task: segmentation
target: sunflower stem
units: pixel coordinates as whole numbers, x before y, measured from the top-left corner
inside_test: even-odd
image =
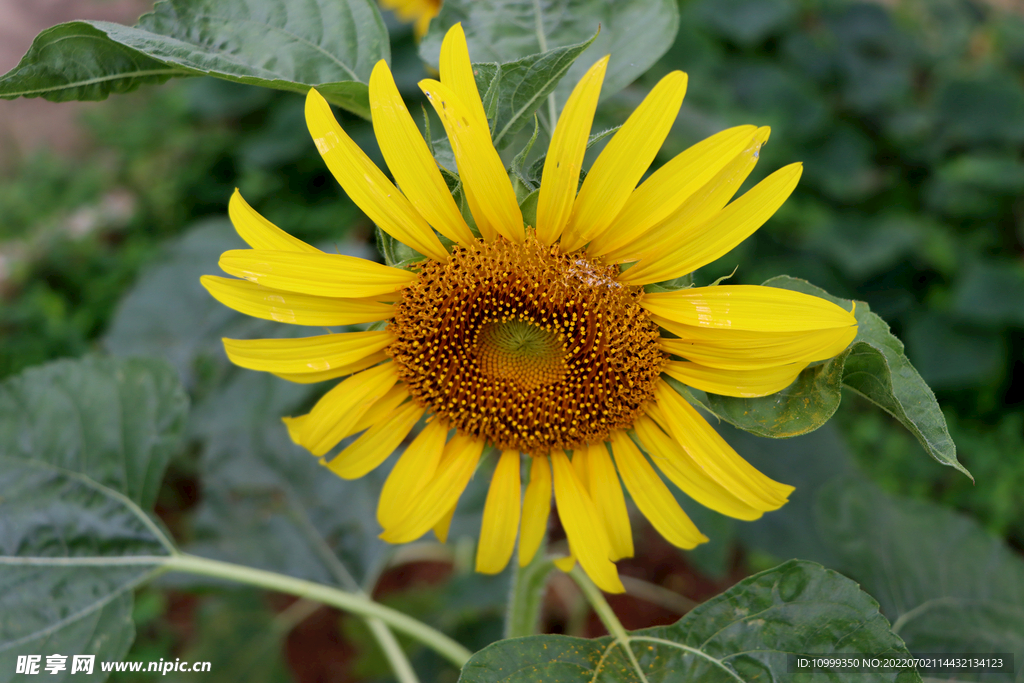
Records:
[[[535,21],[535,32],[541,53],[547,52],[548,48],[544,26],[543,17],[543,10],[540,0],[533,0]],[[556,122],[557,111],[554,91],[547,96],[549,125],[549,132],[552,136]]]
[[[524,567],[516,566],[513,573],[511,589],[505,623],[505,638],[536,635],[548,576],[554,567],[553,562],[545,556],[543,541],[532,561]]]
[[[184,554],[175,554],[166,559],[161,568],[165,571],[177,571],[233,581],[312,600],[370,619],[375,619],[395,630],[406,634],[434,650],[460,669],[472,655],[469,650],[446,635],[415,619],[398,611],[375,602],[367,596],[341,590],[337,588],[260,569]]]
[[[614,640],[614,644],[618,645],[625,653],[632,664],[641,681],[646,683],[647,679],[629,644],[632,639],[617,617],[602,593],[583,571],[580,566],[576,565],[569,574],[580,588],[586,598]]]

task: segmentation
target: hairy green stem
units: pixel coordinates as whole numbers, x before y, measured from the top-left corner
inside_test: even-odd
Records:
[[[569,574],[580,588],[587,600],[595,611],[615,642],[626,653],[641,681],[648,682],[630,646],[630,637],[610,606],[602,593],[577,564]]]
[[[543,543],[530,563],[524,567],[515,566],[507,609],[504,638],[509,638],[532,635],[536,635],[548,576],[554,567],[553,561],[545,557]]]
[[[175,554],[165,560],[162,566],[163,571],[177,571],[233,581],[317,601],[370,619],[376,619],[391,628],[407,634],[435,651],[460,669],[473,653],[446,635],[407,615],[375,602],[366,596],[345,591],[329,586],[272,572],[230,563],[184,554]]]

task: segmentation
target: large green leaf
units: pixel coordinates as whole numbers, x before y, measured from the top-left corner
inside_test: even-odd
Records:
[[[172,368],[159,361],[140,359],[121,361],[104,358],[87,358],[78,361],[65,360],[30,369],[0,384],[0,455],[47,463],[68,472],[83,475],[128,497],[146,510],[152,507],[168,461],[180,445],[188,401]]]
[[[598,2],[594,0],[447,0],[420,46],[420,55],[436,68],[444,34],[453,24],[461,22],[465,31],[472,59],[476,62],[513,62],[523,57],[587,41],[600,28],[600,35],[571,68],[556,90],[557,104],[561,107],[578,80],[593,63],[606,54],[612,54],[602,90],[603,98],[616,93],[646,71],[672,44],[678,27],[679,13],[675,0],[636,0],[632,2]]]
[[[725,682],[786,680],[790,653],[907,653],[901,640],[890,631],[888,622],[878,611],[878,604],[852,581],[813,562],[792,561],[749,578],[691,611],[676,624],[630,632],[630,646],[648,683],[679,681]],[[602,681],[637,682],[642,680],[622,649],[608,638],[594,640],[548,635],[511,639],[496,643],[475,654],[463,669],[461,683],[515,683],[540,680],[563,683]],[[831,671],[828,681],[921,681],[915,671],[897,674],[851,674]]]
[[[986,533],[974,520],[934,504],[891,497],[866,481],[832,481],[817,494],[819,529],[838,558],[839,569],[852,576],[879,600],[883,612],[893,621],[893,627],[915,652],[991,654],[1014,653],[1018,668],[1024,656],[1024,561],[1001,540]],[[981,680],[1015,680],[1013,676],[986,674]]]
[[[139,505],[150,506],[168,458],[180,442],[186,399],[172,369],[159,361],[87,359],[59,362],[26,371],[0,385],[0,539],[0,682],[12,680],[18,655],[93,654],[100,660],[122,659],[134,637],[132,589],[153,576],[174,547]],[[53,680],[68,680],[71,666]],[[105,678],[97,666],[92,680]]]
[[[207,75],[247,84],[305,93],[312,86],[317,86],[329,101],[368,118],[369,112],[367,83],[372,66],[381,59],[390,59],[389,36],[373,0],[309,0],[298,4],[279,0],[163,0],[133,28],[105,21],[79,21],[58,25],[39,34],[17,67],[0,79],[0,98],[41,97],[55,101],[104,99],[111,93],[125,93],[144,84],[159,83],[176,76]]]
[[[495,147],[501,151],[511,143],[516,133],[523,129],[548,95],[554,91],[559,82],[579,57],[597,38],[596,32],[591,38],[579,43],[528,56],[507,63],[473,64],[476,80],[488,117],[491,121],[492,137]]]
[[[891,333],[887,324],[864,303],[857,301],[855,314],[859,325],[857,336],[848,349],[835,358],[808,368],[786,389],[762,398],[735,398],[689,391],[677,383],[673,383],[681,393],[685,393],[722,419],[744,430],[758,435],[776,438],[790,437],[816,430],[831,417],[839,405],[843,387],[855,391],[894,417],[915,436],[932,458],[971,476],[957,459],[955,446],[949,434],[944,416],[931,390],[905,355],[902,342]],[[854,302],[835,297],[803,280],[779,275],[763,285],[798,291],[827,299],[849,310]]]
[[[879,601],[881,611],[893,623],[893,629],[914,653],[1013,653],[1017,663],[1024,660],[1024,562],[1010,547],[981,528],[974,520],[933,503],[909,500],[888,495],[859,475],[835,427],[828,425],[812,433],[784,441],[762,439],[727,428],[723,435],[753,465],[775,479],[797,486],[786,506],[754,522],[736,524],[736,531],[744,546],[782,559],[798,557],[816,560],[852,578]],[[986,674],[979,680],[1015,680],[1012,676]]]

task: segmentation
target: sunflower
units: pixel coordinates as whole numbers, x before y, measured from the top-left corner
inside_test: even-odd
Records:
[[[379,228],[426,257],[406,269],[318,250],[278,229],[234,193],[228,215],[250,249],[225,252],[219,266],[236,279],[207,276],[201,282],[219,302],[251,316],[307,326],[340,326],[387,321],[376,329],[303,338],[223,341],[229,358],[237,365],[303,383],[344,378],[305,415],[285,419],[290,436],[341,478],[360,478],[378,466],[425,422],[398,459],[383,488],[377,513],[386,542],[409,543],[432,529],[443,541],[458,500],[488,448],[498,453],[483,514],[475,568],[490,574],[505,568],[518,542],[520,565],[530,562],[543,541],[553,496],[571,554],[559,563],[564,570],[577,562],[605,592],[623,591],[614,561],[634,554],[623,484],[639,510],[668,541],[687,550],[707,540],[682,510],[661,475],[698,502],[730,517],[752,520],[785,504],[792,487],[771,480],[743,460],[669,383],[668,378],[706,392],[737,397],[762,397],[787,387],[808,364],[841,353],[857,334],[853,313],[820,298],[778,288],[732,285],[646,291],[644,286],[683,276],[725,254],[760,227],[790,195],[801,173],[800,163],[785,166],[730,203],[755,164],[769,129],[741,126],[722,131],[679,154],[636,187],[664,140],[681,104],[688,80],[681,71],[665,75],[608,143],[579,186],[582,162],[608,59],[598,60],[575,87],[553,131],[539,189],[535,226],[526,225],[505,167],[493,146],[461,25],[447,32],[440,58],[440,80],[420,81],[450,139],[469,212],[464,217],[400,96],[386,62],[376,64],[369,86],[374,131],[397,188],[349,138],[315,89],[306,98],[306,119],[316,147],[345,191]],[[356,437],[329,461],[324,457],[348,437]],[[521,472],[529,472],[524,494]]]
[[[439,13],[443,0],[379,0],[382,7],[395,13],[400,21],[407,22],[414,22],[414,33],[417,38],[422,38],[428,29],[430,21]]]

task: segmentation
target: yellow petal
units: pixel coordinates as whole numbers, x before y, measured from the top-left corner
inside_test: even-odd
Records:
[[[374,68],[369,81],[370,100],[374,132],[384,158],[402,191],[419,213],[439,232],[455,242],[465,245],[472,243],[475,239],[456,204],[427,145],[404,104],[385,61],[381,59]]]
[[[389,357],[386,352],[381,351],[354,362],[345,366],[338,366],[328,370],[303,373],[271,373],[287,381],[303,384],[310,384],[340,378],[370,367],[388,359]]]
[[[236,187],[229,202],[228,211],[229,217],[237,232],[244,241],[255,249],[290,251],[309,253],[321,253],[320,250],[290,235],[278,227],[254,210],[244,199]]]
[[[240,340],[222,338],[225,350],[232,363],[251,370],[279,373],[314,373],[348,366],[382,350],[396,338],[388,331],[368,331],[325,335],[302,338],[291,338]]]
[[[668,488],[624,431],[616,430],[611,435],[613,453],[618,470],[627,489],[639,509],[666,540],[680,548],[689,549],[708,540],[696,527],[679,505]]]
[[[476,558],[476,571],[488,574],[500,573],[506,566],[514,550],[520,518],[521,506],[520,455],[517,450],[503,451],[492,478],[482,518],[482,524]]]
[[[476,84],[464,31],[460,23],[456,23],[448,30],[442,43],[439,60],[440,80],[464,103],[467,116],[478,126],[487,130],[488,140],[490,135],[485,111]]]
[[[398,373],[394,363],[385,363],[348,378],[324,395],[301,421],[301,426],[289,427],[293,440],[317,456],[324,455],[349,433],[352,427],[376,401],[384,396],[398,380]],[[285,418],[288,425],[291,418]]]
[[[416,279],[415,273],[355,257],[338,254],[253,250],[228,250],[221,255],[219,265],[227,273],[264,286],[285,291],[320,296],[350,298],[363,298],[398,291]]]
[[[805,364],[834,357],[846,349],[856,336],[857,326],[795,332],[753,331],[723,328],[704,328],[677,323],[652,315],[652,320],[681,338],[659,338],[659,345],[667,352],[708,367],[738,370],[751,370],[795,363]]]
[[[428,224],[401,192],[397,189],[340,127],[326,101],[314,88],[307,95],[305,110],[307,125],[316,146],[328,167],[346,193],[367,216],[386,233],[430,258],[442,261],[447,260],[448,254]]]
[[[594,504],[565,454],[560,451],[553,451],[550,457],[553,468],[555,497],[560,519],[568,537],[571,549],[585,571],[598,587],[610,593],[621,593],[625,590],[618,576],[616,567],[610,559],[611,551],[609,539]]]
[[[687,274],[723,256],[758,229],[778,210],[795,188],[802,172],[802,165],[796,162],[773,173],[713,217],[694,229],[688,239],[677,247],[652,256],[622,273],[618,281],[629,284],[645,284],[667,280]]]
[[[448,428],[442,421],[436,419],[427,424],[402,454],[386,481],[380,496],[377,511],[377,518],[383,529],[395,526],[405,515],[408,509],[418,497],[420,492],[433,477],[443,454]]]
[[[657,426],[651,418],[644,416],[635,421],[634,428],[654,464],[677,486],[686,494],[702,505],[727,516],[749,521],[760,518],[764,511],[775,509],[779,506],[766,506],[758,499],[759,507],[755,507],[743,501],[708,475],[687,453],[683,448]]]
[[[729,370],[709,367],[686,361],[670,361],[663,368],[664,373],[685,384],[709,393],[736,397],[751,398],[765,396],[775,393],[789,386],[806,366],[806,363],[796,363],[780,366],[747,370]]]
[[[776,509],[786,503],[793,487],[776,482],[761,473],[738,455],[691,405],[663,381],[659,381],[655,390],[657,405],[648,410],[648,414],[656,420],[692,458],[696,464],[723,487],[754,508],[765,510]]]
[[[686,91],[687,77],[683,72],[675,71],[662,78],[608,143],[591,168],[578,194],[569,221],[564,230],[561,241],[563,253],[576,250],[605,231],[620,211],[657,154],[675,119]]]
[[[332,472],[345,479],[356,479],[362,477],[377,467],[401,444],[418,421],[423,415],[425,411],[412,401],[401,406],[385,419],[377,423],[344,449],[326,465]]]
[[[727,129],[696,144],[679,154],[656,171],[633,192],[607,231],[593,240],[586,250],[592,256],[607,254],[618,248],[633,242],[673,214],[689,198],[711,180],[727,164],[748,146],[756,130],[756,126],[746,125]]]
[[[287,292],[266,287],[246,281],[212,276],[201,276],[200,282],[214,298],[230,308],[250,316],[279,322],[319,327],[365,323],[391,318],[393,314],[393,305],[367,299],[341,299]]]
[[[446,543],[449,533],[451,524],[457,505],[453,505],[451,509],[431,528],[439,542],[443,544]]]
[[[387,527],[379,537],[390,543],[406,543],[417,539],[437,524],[447,512],[453,508],[470,480],[482,453],[484,441],[458,433],[446,446],[443,457],[433,478],[419,493],[406,512],[405,516],[395,526]]]
[[[587,446],[586,457],[589,480],[587,488],[608,533],[611,549],[611,559],[616,560],[633,556],[634,550],[629,517],[621,484],[613,463],[603,442],[598,444]]]
[[[593,65],[576,85],[560,115],[548,148],[538,200],[536,234],[538,240],[547,245],[553,244],[560,236],[571,214],[590,131],[609,57],[606,56]]]
[[[342,438],[347,437],[365,430],[391,415],[396,408],[411,397],[406,384],[399,382],[373,404]]]
[[[346,438],[369,428],[390,416],[399,405],[410,398],[407,386],[402,383],[398,383],[379,399],[343,434],[342,438]],[[283,420],[287,426],[292,440],[297,442],[303,432],[304,426],[309,414],[292,418],[287,418]]]
[[[722,285],[666,292],[645,294],[640,304],[652,314],[683,324],[698,327],[771,332],[799,332],[856,326],[854,314],[827,300],[800,292],[780,288],[750,285]]]
[[[689,243],[705,223],[719,213],[733,197],[755,166],[759,158],[759,151],[769,137],[770,129],[766,127],[756,130],[748,140],[745,148],[737,154],[712,178],[688,197],[668,216],[643,234],[607,254],[606,259],[617,262],[627,262],[658,255],[668,251],[674,251]]]
[[[588,453],[586,447],[573,452],[571,462],[578,479],[583,486],[585,490],[589,491]]]
[[[421,40],[424,36],[429,28],[429,25],[434,15],[430,13],[425,13],[416,18],[414,25],[414,34],[417,41]]]
[[[473,117],[472,110],[448,86],[431,79],[424,79],[418,84],[430,101],[442,122],[452,146],[458,169],[474,219],[484,238],[491,241],[498,234],[521,245],[526,240],[522,216],[511,183],[501,160],[490,139],[489,129]]]
[[[531,562],[543,540],[547,529],[550,512],[552,492],[551,471],[547,457],[533,456],[531,465],[530,478],[524,497],[519,545],[519,564],[524,567]]]
[[[567,556],[554,559],[553,562],[558,569],[563,572],[568,573],[575,567],[576,559],[574,555],[571,554]]]

